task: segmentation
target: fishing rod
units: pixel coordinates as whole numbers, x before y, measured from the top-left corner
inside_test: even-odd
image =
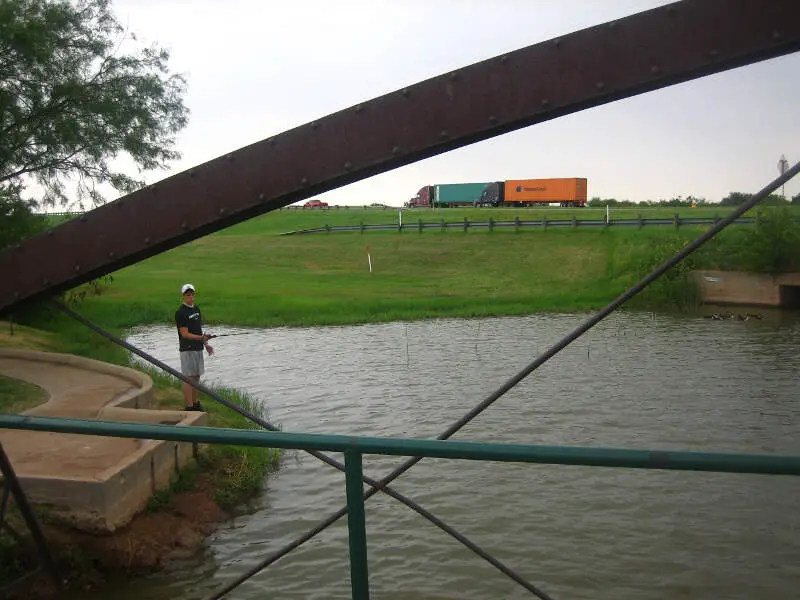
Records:
[[[261,331],[250,331],[246,332],[237,332],[225,334],[208,334],[209,339],[212,339],[220,337],[225,337],[243,335],[247,335],[261,333]]]

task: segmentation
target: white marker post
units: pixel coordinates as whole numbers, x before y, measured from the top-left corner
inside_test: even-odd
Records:
[[[367,253],[369,268],[369,272],[372,273],[372,267],[370,251],[370,246],[368,245],[366,245],[366,249]]]
[[[778,170],[781,176],[788,170],[789,166],[788,160],[782,154],[778,162]],[[781,197],[782,195],[785,199],[785,183],[782,187]]]
[[[609,204],[606,204],[606,223],[607,225],[610,221],[610,217]]]
[[[400,210],[398,214],[399,224],[399,228],[402,229],[402,210]]]

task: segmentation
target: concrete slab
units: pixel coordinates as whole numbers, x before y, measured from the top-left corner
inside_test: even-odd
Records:
[[[0,440],[31,503],[50,506],[53,517],[85,531],[110,532],[127,524],[136,513],[142,510],[154,492],[168,486],[171,478],[193,455],[192,444],[149,440],[135,440],[94,436],[16,431],[0,431]],[[149,376],[136,370],[72,355],[0,348],[0,374],[25,381],[43,388],[50,396],[46,402],[23,413],[40,416],[172,424],[177,426],[200,425],[207,423],[207,413],[195,412],[152,410],[152,381]]]

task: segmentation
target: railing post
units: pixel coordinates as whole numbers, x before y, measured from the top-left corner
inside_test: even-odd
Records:
[[[490,216],[488,220],[488,228],[490,232],[493,231],[494,225],[494,221],[492,217]]]
[[[465,232],[466,232],[469,226],[469,224],[468,217],[464,217],[464,223],[463,228]]]
[[[43,534],[38,522],[8,458],[0,443],[0,472],[5,478],[4,485],[13,497],[20,512],[31,534],[42,567],[48,574],[52,583],[59,592],[63,590],[62,582],[55,562],[49,550]],[[4,492],[3,509],[8,498],[8,494]]]
[[[680,219],[679,214],[675,214],[674,219],[674,225],[676,230],[678,230],[680,226]]]
[[[363,481],[362,454],[356,450],[346,450],[344,454],[345,461],[346,493],[348,512],[349,549],[350,559],[352,600],[369,600],[369,589],[367,555],[365,518]]]
[[[420,217],[418,220],[418,232],[420,232],[421,233],[423,229],[423,225],[422,220]]]

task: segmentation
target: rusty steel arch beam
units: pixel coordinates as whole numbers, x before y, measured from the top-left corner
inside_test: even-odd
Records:
[[[0,252],[0,314],[7,313],[27,301],[64,290],[231,225],[297,201],[400,166],[523,127],[630,96],[800,50],[800,1],[790,0],[685,0],[582,30],[456,70],[341,111],[238,150],[158,182]]]

